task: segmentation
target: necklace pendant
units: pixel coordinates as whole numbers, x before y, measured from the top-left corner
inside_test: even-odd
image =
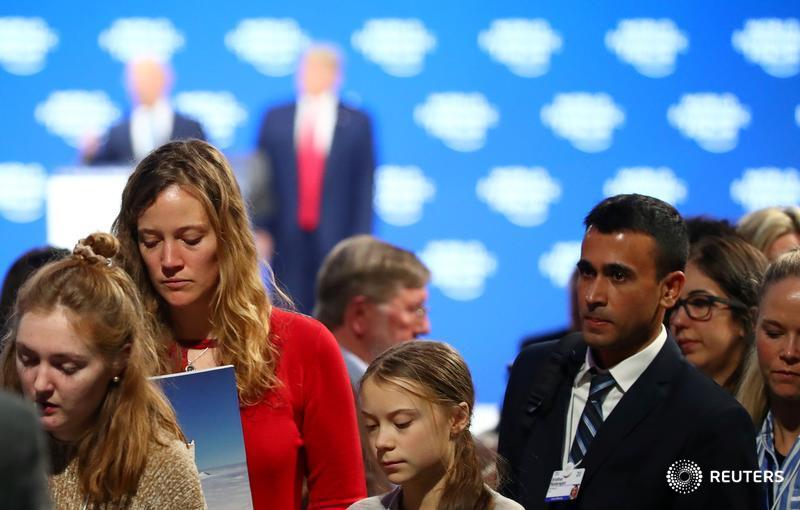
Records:
[[[186,366],[185,371],[186,372],[190,372],[195,370],[195,368],[190,364]]]

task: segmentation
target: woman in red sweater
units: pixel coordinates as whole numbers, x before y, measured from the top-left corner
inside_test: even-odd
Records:
[[[343,361],[334,337],[316,320],[273,307],[260,277],[259,265],[245,205],[229,164],[219,151],[205,142],[191,140],[164,144],[139,163],[126,184],[114,230],[122,245],[123,262],[149,304],[158,338],[163,338],[160,373],[200,369],[229,364],[235,366],[250,483],[255,509],[300,509],[304,480],[308,487],[308,509],[343,509],[366,494],[353,399]]]

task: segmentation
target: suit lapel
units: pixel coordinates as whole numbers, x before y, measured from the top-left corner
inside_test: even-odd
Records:
[[[532,476],[525,476],[529,480],[535,480],[540,486],[538,490],[532,491],[543,499],[554,471],[562,469],[563,448],[568,408],[571,396],[573,381],[585,358],[586,346],[582,341],[571,353],[563,375],[550,409],[546,411],[546,419],[538,420],[531,431],[529,445],[536,447],[535,451],[526,452],[526,455],[533,456],[526,463],[532,471]]]
[[[342,137],[346,135],[345,131],[349,122],[348,116],[348,112],[342,107],[341,103],[337,103],[336,119],[334,129],[328,154],[325,163],[325,171],[323,177],[325,183],[333,170],[340,166],[336,163],[342,146],[341,141]]]
[[[291,198],[282,198],[293,204],[293,208],[297,207],[299,185],[298,180],[297,141],[295,136],[297,103],[292,103],[290,107],[285,109],[286,118],[281,121],[278,125],[289,126],[282,135],[282,139],[283,143],[278,144],[278,147],[282,147],[285,155],[285,159],[288,163],[287,167],[295,170],[287,174],[290,180],[290,184],[289,188],[294,191]]]
[[[581,466],[586,469],[583,482],[587,483],[612,453],[619,449],[622,442],[663,400],[668,392],[669,386],[680,369],[681,357],[673,338],[669,335],[664,345],[656,357],[623,397],[605,421],[593,440]]]
[[[121,147],[120,152],[124,155],[127,160],[133,161],[135,158],[133,151],[133,140],[131,116],[130,114],[124,124],[124,128],[121,132],[121,136],[120,143]]]

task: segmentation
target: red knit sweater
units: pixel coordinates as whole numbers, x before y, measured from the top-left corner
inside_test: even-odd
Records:
[[[306,316],[273,308],[270,320],[270,334],[280,352],[277,374],[282,386],[268,394],[260,404],[240,409],[251,489],[255,510],[294,510],[300,508],[303,478],[308,479],[308,510],[343,509],[366,496],[365,481],[352,391],[338,345],[332,334],[320,323]]]

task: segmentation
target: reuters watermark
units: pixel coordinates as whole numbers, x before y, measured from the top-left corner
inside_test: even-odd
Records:
[[[689,494],[699,489],[704,479],[703,471],[698,464],[690,460],[681,459],[674,462],[667,468],[666,478],[668,486],[679,494]],[[780,483],[784,481],[783,471],[739,470],[708,470],[708,483]]]

